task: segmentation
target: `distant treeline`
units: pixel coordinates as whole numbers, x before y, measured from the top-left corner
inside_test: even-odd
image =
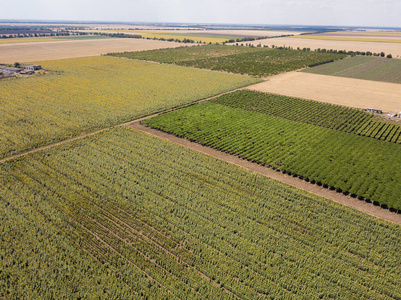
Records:
[[[383,57],[392,58],[392,55],[390,54],[386,55],[384,52],[376,53],[369,51],[351,51],[341,50],[325,49],[321,49],[319,48],[314,51],[321,52],[336,53],[343,54],[347,54],[353,56],[357,55],[368,56],[372,56]]]
[[[94,32],[88,33],[80,32],[76,32],[83,35],[92,35],[105,36],[119,38],[142,38],[142,36],[140,35],[127,34],[121,33],[112,33]]]
[[[0,32],[0,38],[4,39],[13,38],[35,37],[59,36],[69,36],[71,32],[60,30],[62,31],[41,30],[5,30],[1,29]]]
[[[383,57],[392,58],[392,54],[385,54],[384,52],[376,53],[369,51],[352,51],[342,50],[318,48],[314,50],[311,50],[311,48],[303,48],[297,47],[296,50],[307,51],[313,51],[315,52],[326,53],[343,54],[353,56],[359,55],[366,56],[370,56]],[[280,49],[287,49],[294,50],[294,48],[289,46],[288,47],[282,46],[278,46],[272,45],[271,48]],[[245,44],[245,46],[254,47],[261,47],[261,44],[254,46],[256,45],[250,44]],[[267,45],[262,46],[266,48],[270,47]],[[310,67],[314,66],[316,65],[310,65]]]

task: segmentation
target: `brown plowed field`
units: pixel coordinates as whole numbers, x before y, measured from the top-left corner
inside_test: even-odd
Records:
[[[363,109],[369,107],[380,109],[386,112],[391,111],[401,112],[401,84],[389,83],[365,80],[324,75],[299,72],[291,72],[270,77],[267,81],[247,87],[249,89],[264,92],[269,92],[289,96],[314,100],[340,105],[343,105]]]
[[[325,49],[343,50],[352,51],[360,51],[364,52],[369,51],[376,53],[384,52],[387,54],[392,54],[393,58],[401,57],[401,43],[368,42],[356,41],[346,41],[324,40],[315,39],[299,38],[284,37],[280,38],[274,38],[254,41],[252,42],[243,42],[246,43],[250,43],[256,45],[260,44],[262,45],[268,45],[270,48],[272,45],[279,46],[283,46],[297,48],[297,47],[304,48],[310,48],[313,50],[318,48]]]
[[[0,63],[29,62],[60,59],[93,56],[104,54],[111,52],[138,51],[166,48],[176,48],[184,45],[178,43],[153,40],[122,38],[116,39],[83,40],[63,41],[58,41],[34,43],[0,44]]]

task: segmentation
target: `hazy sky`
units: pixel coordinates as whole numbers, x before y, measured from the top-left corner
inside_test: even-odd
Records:
[[[378,26],[401,27],[401,0],[271,0],[154,0],[52,0],[0,0],[0,19],[59,20],[88,21],[148,22],[212,23],[274,24],[324,25],[367,26]]]

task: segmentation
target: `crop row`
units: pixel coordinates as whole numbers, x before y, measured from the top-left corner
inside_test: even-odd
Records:
[[[13,79],[0,81],[1,96],[0,101],[1,112],[0,123],[0,158],[84,133],[129,121],[135,118],[221,93],[258,81],[249,77],[190,69],[174,66],[150,64],[143,62],[117,59],[110,57],[90,57],[42,62],[43,68],[57,72],[51,75],[30,77],[21,80]]]
[[[401,202],[399,198],[401,191],[401,156],[400,145],[307,124],[291,121],[286,119],[229,107],[212,103],[205,103],[158,116],[145,121],[147,125],[242,157],[252,161],[279,169],[290,174],[296,175],[324,186],[374,201],[394,209],[401,209]]]
[[[401,126],[381,120],[376,119],[373,115],[364,111],[358,109],[326,103],[316,101],[260,92],[245,90],[241,90],[235,92],[223,95],[215,99],[211,100],[211,102],[234,108],[238,108],[253,112],[256,112],[314,125],[378,139],[390,142],[401,143]]]
[[[32,298],[47,297],[129,298],[234,299],[263,299],[268,298],[303,299],[307,297],[348,299],[401,297],[399,276],[400,258],[397,250],[400,240],[399,227],[370,218],[326,200],[195,152],[125,128],[118,128],[71,144],[6,163],[1,166],[0,196],[2,239],[0,251],[1,297],[17,298],[21,295]]]
[[[304,70],[304,72],[336,76],[361,79],[379,81],[394,83],[401,83],[401,73],[400,69],[401,63],[398,59],[394,59],[373,57],[356,56],[345,59],[344,60]]]
[[[187,47],[175,49],[167,49],[137,52],[114,53],[108,54],[114,56],[177,64],[183,66],[223,71],[234,73],[245,74],[262,77],[298,69],[314,65],[321,64],[344,58],[346,55],[342,54],[295,50],[286,48],[282,49],[261,48],[233,46],[205,45],[207,46]]]

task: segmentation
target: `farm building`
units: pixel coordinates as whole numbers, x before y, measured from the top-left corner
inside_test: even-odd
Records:
[[[393,112],[389,112],[388,111],[387,116],[392,117],[396,117],[397,115],[397,113]]]
[[[33,71],[42,69],[43,68],[39,65],[25,65],[25,70],[28,70]]]
[[[382,114],[382,110],[371,108],[366,108],[366,111],[374,113]]]

